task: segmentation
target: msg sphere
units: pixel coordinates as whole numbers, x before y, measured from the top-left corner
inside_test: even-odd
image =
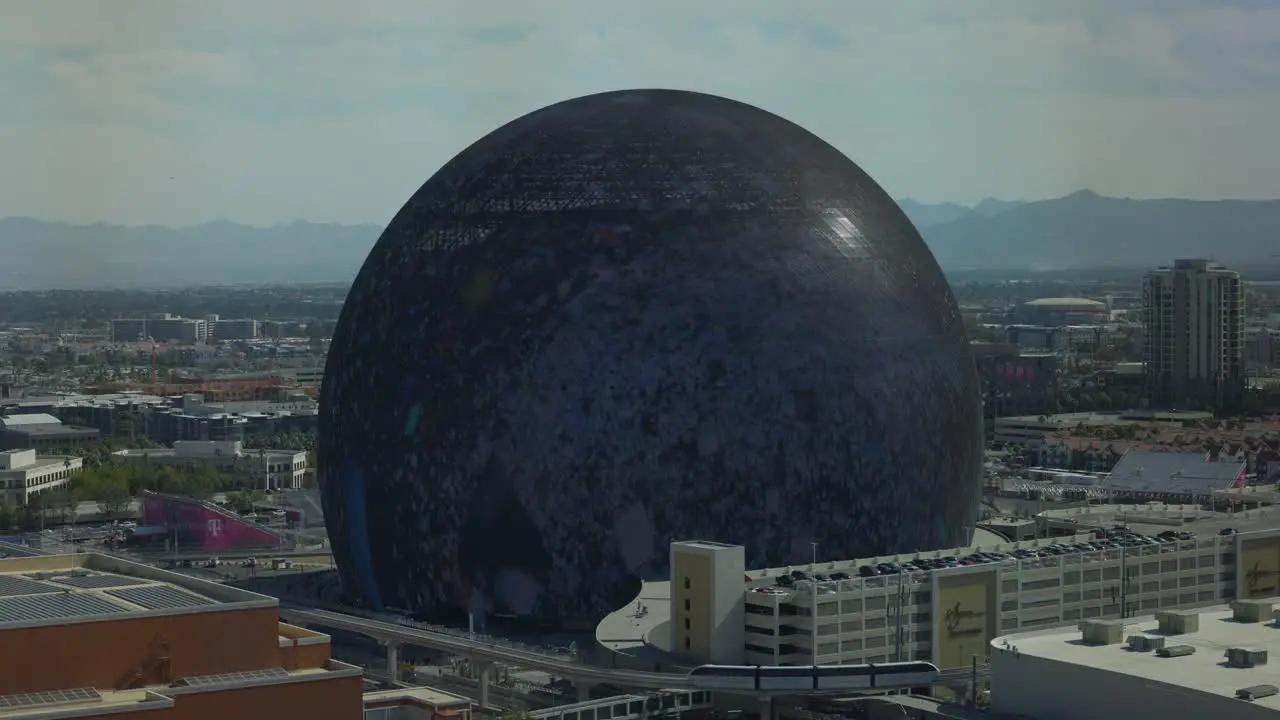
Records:
[[[423,185],[394,218],[362,266],[335,329],[323,383],[318,455],[324,512],[344,587],[372,607],[391,607],[446,621],[467,612],[575,620],[596,619],[634,599],[641,578],[665,576],[672,539],[704,539],[744,545],[749,568],[964,545],[976,518],[980,491],[981,417],[976,370],[954,299],[930,251],[895,202],[847,157],[795,124],[743,103],[691,92],[643,90],[598,94],[552,105],[511,122],[464,150]]]

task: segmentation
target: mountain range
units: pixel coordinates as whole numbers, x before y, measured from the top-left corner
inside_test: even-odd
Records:
[[[1280,260],[1280,201],[1137,200],[1107,197],[1085,190],[1060,198],[1027,202],[987,199],[971,207],[952,203],[928,204],[905,198],[899,201],[945,270],[1033,271],[1149,267],[1180,257],[1210,257],[1239,268]],[[224,220],[180,228],[154,226],[79,225],[26,218],[0,218],[0,289],[163,287],[350,282],[383,229],[377,225],[341,225],[300,222],[261,229]]]

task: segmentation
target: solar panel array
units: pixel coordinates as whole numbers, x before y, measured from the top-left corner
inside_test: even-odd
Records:
[[[0,597],[0,623],[16,623],[40,620],[65,619],[113,614],[127,612],[127,609],[98,594],[65,592],[48,594],[8,597]]]
[[[61,592],[58,587],[17,576],[5,575],[0,575],[0,597],[6,597]]]
[[[0,710],[10,710],[87,702],[102,701],[102,696],[95,688],[76,688],[62,690],[6,695],[0,695]]]
[[[76,576],[67,576],[55,579],[54,582],[73,587],[87,589],[121,587],[144,585],[146,581],[134,578],[116,575],[78,575]]]
[[[168,586],[153,585],[105,590],[106,594],[139,606],[147,610],[162,610],[215,605],[215,601],[196,594]]]
[[[280,667],[248,671],[182,678],[174,682],[174,686],[204,686],[260,680],[274,680],[288,677],[289,673]]]

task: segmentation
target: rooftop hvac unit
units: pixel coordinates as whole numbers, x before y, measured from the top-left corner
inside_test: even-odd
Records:
[[[1172,658],[1189,656],[1196,652],[1196,647],[1188,645],[1175,645],[1171,646],[1166,646],[1156,650],[1156,655],[1163,658]]]
[[[1199,631],[1199,613],[1194,610],[1168,610],[1155,613],[1160,632],[1166,635],[1192,634]]]
[[[1273,602],[1269,600],[1237,600],[1232,603],[1233,618],[1236,622],[1247,623],[1257,623],[1262,622],[1272,616]]]
[[[1236,697],[1244,700],[1251,701],[1276,695],[1280,693],[1280,689],[1272,685],[1258,685],[1239,689],[1236,692]]]
[[[1141,635],[1130,635],[1127,639],[1127,644],[1130,650],[1142,652],[1149,652],[1158,650],[1165,647],[1166,638],[1157,636]]]
[[[1079,623],[1079,629],[1082,634],[1082,641],[1087,644],[1094,645],[1112,645],[1121,643],[1124,638],[1124,623],[1117,620],[1090,620]]]
[[[1227,650],[1225,654],[1228,664],[1233,667],[1242,668],[1250,668],[1268,664],[1268,651],[1261,649],[1235,647]]]

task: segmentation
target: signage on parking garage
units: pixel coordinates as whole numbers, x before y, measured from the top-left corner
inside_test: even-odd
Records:
[[[1276,587],[1275,578],[1280,575],[1280,571],[1262,569],[1260,561],[1255,561],[1246,573],[1246,584],[1249,598],[1276,595]]]
[[[986,617],[984,612],[966,608],[958,601],[954,606],[947,608],[944,613],[944,627],[949,637],[955,638],[982,634],[985,630],[985,623],[979,623],[965,622]]]

